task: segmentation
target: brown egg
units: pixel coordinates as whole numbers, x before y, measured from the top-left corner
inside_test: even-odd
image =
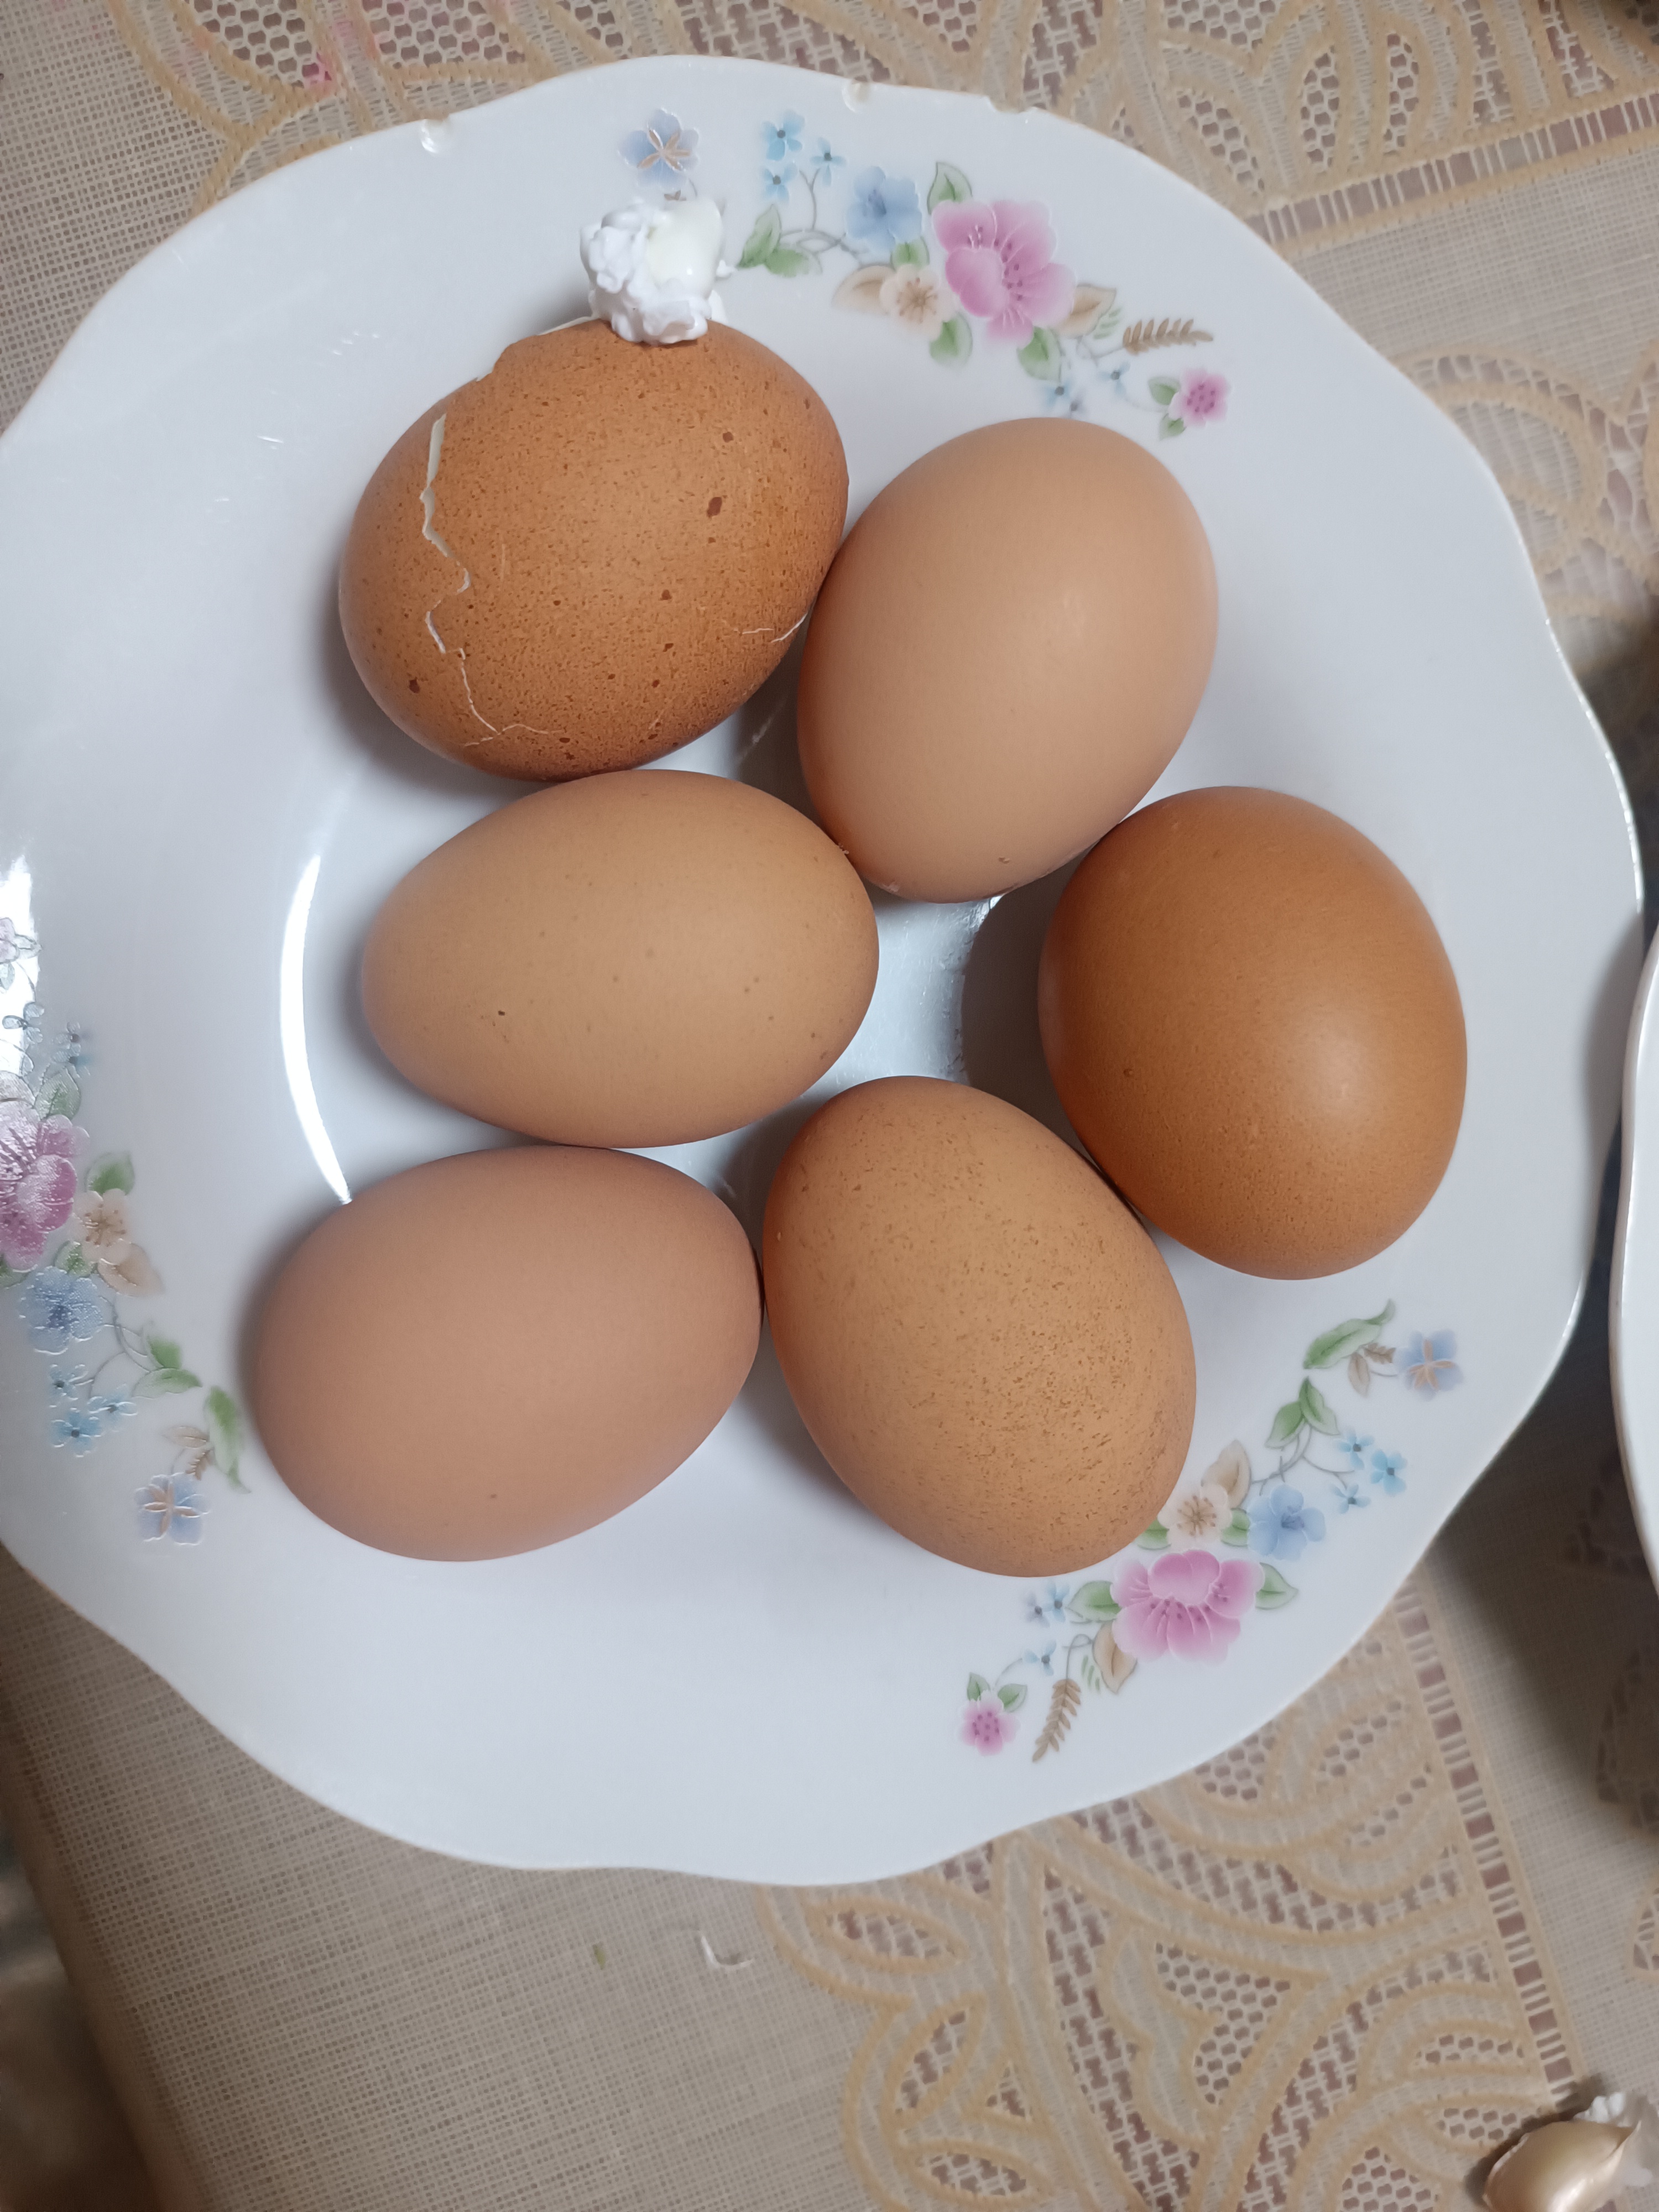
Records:
[[[592,320],[511,345],[488,374],[442,398],[397,441],[368,483],[352,526],[340,574],[339,609],[347,644],[365,684],[388,716],[424,745],[501,775],[546,781],[635,765],[668,752],[711,727],[749,696],[777,663],[809,609],[844,526],[848,476],[836,424],[811,387],[763,345],[718,325],[693,343],[631,344]]]
[[[1358,830],[1313,804],[1269,791],[1218,787],[1188,792],[1150,805],[1114,830],[1079,867],[1058,906],[1042,952],[1038,1001],[1045,1055],[1066,1114],[1110,1180],[1152,1223],[1195,1251],[1249,1274],[1313,1277],[1357,1266],[1395,1241],[1425,1206],[1449,1163],[1462,1115],[1466,1070],[1465,1030],[1456,980],[1430,915],[1402,873]]]
[[[769,1315],[783,1374],[809,1431],[841,1479],[870,1508],[911,1540],[963,1565],[1006,1575],[1062,1574],[1104,1558],[1151,1525],[1178,1478],[1194,1419],[1194,1362],[1186,1317],[1170,1273],[1146,1232],[1077,1152],[1016,1108],[960,1084],[899,1077],[863,1085],[833,1099],[801,1129],[776,1173],[765,1212],[763,1255]]]
[[[871,1000],[878,970],[877,927],[868,896],[850,864],[805,817],[769,794],[723,779],[678,771],[606,775],[523,799],[479,822],[426,858],[391,894],[371,931],[363,963],[363,1000],[370,1027],[393,1064],[423,1091],[484,1120],[545,1139],[582,1145],[655,1146],[735,1129],[785,1103],[822,1076],[851,1040]]]
[[[1094,842],[1146,793],[1184,737],[1206,685],[1216,637],[1216,587],[1206,538],[1188,499],[1169,471],[1131,440],[1076,420],[1030,419],[978,429],[936,448],[888,484],[854,528],[826,580],[807,640],[798,699],[800,760],[819,819],[868,878],[907,897],[944,902],[990,896],[1045,874]]]
[[[368,1546],[421,1559],[477,1559],[513,1554],[556,1541],[608,1518],[661,1481],[709,1434],[743,1383],[757,1348],[760,1299],[753,1255],[734,1217],[698,1183],[655,1162],[611,1152],[528,1147],[470,1154],[418,1167],[365,1191],[311,1233],[283,1268],[261,1320],[253,1376],[254,1413],[264,1445],[288,1486],[324,1521]]]

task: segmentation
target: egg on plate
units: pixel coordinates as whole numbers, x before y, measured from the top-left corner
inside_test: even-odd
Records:
[[[353,661],[374,700],[400,728],[429,748],[501,775],[544,782],[640,764],[710,729],[748,697],[777,664],[805,617],[842,533],[848,484],[835,422],[813,389],[767,347],[719,325],[690,344],[633,345],[596,319],[515,343],[488,374],[441,398],[398,438],[371,477],[353,520],[339,574],[339,615]]]

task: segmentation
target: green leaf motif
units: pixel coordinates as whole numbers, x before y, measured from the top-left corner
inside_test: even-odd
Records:
[[[1297,1403],[1309,1424],[1322,1434],[1334,1436],[1340,1434],[1340,1425],[1328,1401],[1310,1379],[1305,1379],[1299,1392]]]
[[[776,206],[769,204],[758,216],[740,255],[738,267],[744,269],[763,264],[778,245],[781,232],[781,216]]]
[[[135,1386],[135,1395],[143,1397],[186,1393],[201,1388],[200,1378],[183,1367],[169,1366],[149,1370],[139,1377]]]
[[[1028,374],[1036,380],[1056,384],[1061,381],[1064,371],[1064,357],[1060,340],[1054,331],[1044,326],[1036,326],[1026,344],[1018,349],[1018,359]]]
[[[1280,1407],[1266,1441],[1270,1448],[1281,1448],[1289,1444],[1297,1437],[1304,1424],[1305,1416],[1299,1400]]]
[[[1006,1711],[1012,1713],[1018,1710],[1026,1701],[1027,1691],[1024,1685],[1015,1684],[1005,1686],[998,1690],[997,1696]]]
[[[208,1392],[205,1402],[205,1414],[216,1462],[234,1488],[245,1488],[239,1477],[240,1454],[244,1435],[243,1419],[234,1400],[221,1387],[216,1386]]]
[[[58,1115],[72,1120],[80,1109],[82,1102],[81,1085],[72,1072],[64,1070],[36,1097],[36,1109],[43,1119]]]
[[[166,1370],[179,1370],[182,1364],[182,1353],[178,1343],[151,1334],[146,1339],[147,1347],[157,1368]]]
[[[916,240],[895,244],[891,258],[895,267],[906,265],[926,266],[929,258],[928,252],[925,240],[918,237]]]
[[[132,1163],[130,1154],[106,1154],[94,1163],[87,1176],[87,1188],[94,1194],[102,1194],[111,1192],[129,1193],[133,1189],[135,1178]]]
[[[937,164],[934,177],[927,198],[927,206],[930,214],[944,202],[962,203],[972,198],[971,186],[964,173],[951,165],[941,161]]]
[[[928,349],[933,358],[942,362],[959,362],[966,361],[972,350],[971,330],[964,316],[958,314],[945,323]]]
[[[989,1685],[984,1678],[975,1673],[970,1673],[968,1680],[966,1695],[969,1702],[975,1702],[985,1697],[988,1692]]]
[[[1175,397],[1178,387],[1176,380],[1164,376],[1149,380],[1148,388],[1149,395],[1162,407],[1167,407]]]
[[[1297,1593],[1276,1568],[1269,1565],[1264,1568],[1263,1579],[1255,1596],[1256,1608],[1263,1610],[1273,1610],[1280,1608],[1292,1601]]]
[[[3,1260],[0,1260],[0,1288],[7,1288],[27,1282],[29,1271],[15,1271]]]
[[[1073,1619],[1079,1622],[1105,1622],[1115,1619],[1121,1610],[1106,1581],[1092,1581],[1080,1586],[1068,1601],[1067,1611]]]
[[[1314,1340],[1304,1358],[1304,1370],[1324,1370],[1336,1367],[1365,1345],[1373,1341],[1382,1328],[1393,1318],[1396,1309],[1391,1299],[1376,1316],[1347,1321]]]
[[[1104,1688],[1103,1680],[1091,1655],[1085,1651],[1079,1661],[1079,1677],[1085,1687],[1097,1693]]]
[[[805,274],[816,274],[821,271],[821,264],[816,254],[797,248],[781,246],[775,247],[764,258],[763,265],[773,275],[786,277],[793,277]]]
[[[1155,1521],[1137,1540],[1139,1547],[1152,1551],[1160,1551],[1168,1548],[1170,1540],[1168,1529],[1160,1522]]]
[[[52,1264],[72,1275],[86,1277],[93,1273],[92,1264],[87,1258],[82,1245],[77,1243],[72,1243],[60,1249],[55,1256]]]
[[[1235,1510],[1228,1525],[1221,1533],[1221,1541],[1231,1546],[1241,1547],[1248,1545],[1250,1534],[1250,1523],[1248,1513],[1241,1509]]]
[[[1162,439],[1170,439],[1183,434],[1186,426],[1182,420],[1165,414],[1160,421],[1158,435]]]

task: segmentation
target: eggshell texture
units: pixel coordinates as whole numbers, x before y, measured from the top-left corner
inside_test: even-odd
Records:
[[[1457,983],[1431,919],[1404,875],[1359,831],[1313,804],[1267,791],[1221,787],[1188,792],[1148,806],[1112,832],[1079,867],[1058,906],[1043,949],[1038,1006],[1045,1055],[1067,1115],[1110,1180],[1150,1220],[1192,1249],[1246,1273],[1283,1278],[1316,1277],[1357,1265],[1395,1241],[1430,1200],[1451,1158],[1463,1106],[1467,1042]]]
[[[511,345],[489,374],[441,399],[392,447],[361,498],[342,564],[338,604],[346,641],[366,686],[393,721],[423,744],[501,775],[547,781],[635,765],[662,755],[710,728],[750,696],[784,654],[836,549],[846,517],[847,466],[834,422],[813,389],[763,345],[720,325],[693,343],[633,345],[592,320]]]
[[[809,1431],[842,1481],[893,1528],[926,1548],[973,1568],[1025,1576],[1067,1572],[1106,1557],[1150,1525],[1177,1480],[1194,1425],[1194,1372],[1190,1334],[1176,1287],[1150,1237],[1081,1158],[1040,1124],[1000,1100],[954,1083],[899,1077],[863,1085],[833,1099],[799,1132],[775,1176],[765,1214],[763,1253],[769,1313],[782,1371]]]
[[[543,1138],[582,1145],[652,1146],[688,1141],[737,1127],[785,1103],[819,1078],[849,1042],[871,1000],[878,969],[878,931],[867,893],[846,859],[805,817],[769,794],[722,779],[681,772],[611,775],[525,798],[485,818],[430,854],[392,893],[372,929],[363,963],[363,1001],[369,1024],[393,1064],[423,1091],[483,1119]]]
[[[890,483],[855,525],[826,580],[806,642],[798,702],[802,766],[819,819],[869,879],[910,898],[945,902],[989,896],[1040,877],[1091,845],[1142,798],[1173,756],[1200,702],[1214,651],[1217,594],[1208,544],[1191,503],[1168,469],[1126,437],[1074,420],[1030,419],[978,429],[936,448]]]
[[[263,1440],[285,1483],[323,1520],[362,1542],[406,1556],[455,1560],[502,1557],[554,1542],[607,1518],[658,1484],[706,1438],[742,1385],[758,1346],[759,1296],[753,1255],[734,1217],[698,1183],[658,1163],[609,1152],[528,1147],[470,1154],[418,1167],[367,1190],[313,1231],[285,1266],[263,1315],[255,1357],[252,1402]]]

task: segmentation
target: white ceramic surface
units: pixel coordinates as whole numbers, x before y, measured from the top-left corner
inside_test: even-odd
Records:
[[[1647,959],[1631,1022],[1625,1072],[1621,1194],[1611,1285],[1610,1347],[1615,1413],[1626,1479],[1650,1571],[1659,1581],[1659,939]]]
[[[1,447],[0,904],[6,1084],[0,1210],[16,1275],[0,1310],[0,1537],[52,1589],[143,1656],[245,1749],[330,1806],[428,1846],[504,1863],[638,1863],[770,1881],[842,1881],[918,1864],[993,1832],[1152,1783],[1235,1741],[1308,1686],[1377,1612],[1543,1386],[1581,1298],[1639,946],[1638,873],[1626,805],[1608,752],[1550,636],[1522,546],[1497,487],[1459,434],[1232,218],[1146,161],[1076,126],[958,98],[690,59],[628,64],[312,156],[209,214],[145,261],[92,314]],[[375,1057],[355,1008],[354,959],[369,915],[408,865],[514,790],[429,759],[386,726],[356,685],[332,618],[333,565],[359,487],[403,426],[515,337],[579,310],[577,229],[643,178],[726,200],[731,316],[814,381],[848,445],[854,514],[909,459],[974,423],[1069,405],[1156,446],[1194,499],[1215,546],[1223,617],[1211,690],[1164,786],[1253,781],[1301,793],[1349,817],[1401,864],[1435,914],[1465,993],[1471,1057],[1466,1121],[1444,1186],[1400,1244],[1352,1274],[1310,1284],[1250,1281],[1171,1250],[1199,1353],[1197,1431],[1172,1536],[1048,1590],[963,1571],[904,1545],[841,1492],[795,1420],[769,1352],[713,1438],[659,1490],[612,1522],[547,1553],[475,1566],[422,1564],[356,1547],[306,1514],[239,1427],[240,1370],[262,1285],[292,1240],[349,1189],[413,1160],[493,1139],[409,1092]],[[1057,1119],[1036,1055],[1031,981],[1052,884],[981,910],[881,905],[882,977],[866,1025],[823,1089],[900,1069],[964,1074]],[[786,670],[744,713],[667,765],[724,768],[796,795]],[[733,1201],[750,1229],[799,1109],[680,1157]],[[466,1387],[443,1363],[449,1314],[477,1288],[446,1280],[439,1256],[408,1388]],[[951,251],[969,233],[999,244],[1000,302]],[[1128,1608],[1145,1656],[1132,1673],[1111,1625]],[[1062,319],[1050,252],[1083,288]]]

